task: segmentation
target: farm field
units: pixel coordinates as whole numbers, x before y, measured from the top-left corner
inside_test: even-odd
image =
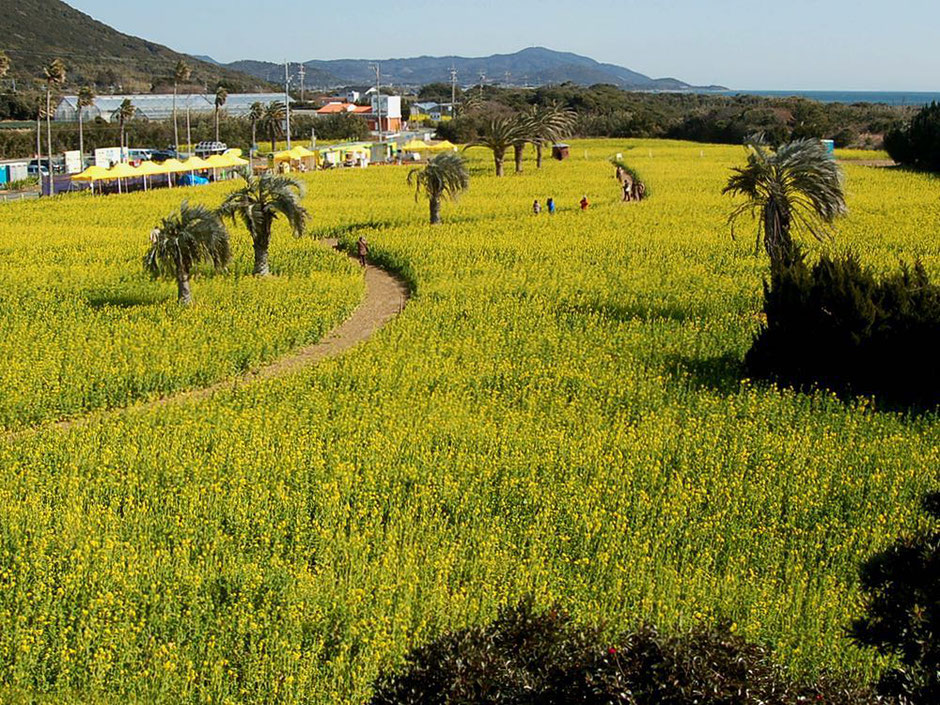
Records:
[[[571,160],[495,179],[488,151],[473,149],[471,192],[444,210],[444,226],[429,228],[426,202],[415,203],[398,166],[305,175],[315,232],[353,241],[364,232],[378,261],[408,279],[416,294],[401,315],[363,346],[314,368],[189,402],[101,414],[79,427],[0,437],[0,691],[9,700],[46,695],[58,702],[361,703],[377,673],[441,631],[491,619],[501,605],[532,593],[540,604],[559,604],[577,616],[626,626],[647,619],[667,628],[726,618],[800,672],[837,669],[870,676],[883,666],[871,653],[851,646],[843,630],[859,611],[856,573],[859,562],[920,522],[917,499],[939,480],[940,423],[935,415],[908,416],[879,410],[872,402],[776,389],[744,379],[738,366],[758,326],[765,258],[756,256],[750,231],[732,241],[725,221],[732,202],[719,194],[731,167],[745,159],[743,149],[659,141],[574,141]],[[0,348],[7,362],[0,373],[0,426],[11,429],[216,380],[319,335],[349,312],[361,295],[360,275],[340,256],[278,231],[272,245],[273,283],[227,274],[197,279],[193,312],[176,310],[170,283],[150,283],[138,264],[154,221],[178,204],[179,192],[133,196],[0,206]],[[848,216],[830,248],[854,247],[868,264],[887,270],[920,256],[933,277],[940,277],[940,207],[936,178],[847,164]],[[646,177],[653,197],[623,206],[608,158],[619,152]],[[559,214],[531,216],[532,200],[553,196]],[[220,201],[229,186],[190,192],[194,200]],[[249,271],[247,239],[242,231],[235,272]],[[594,205],[583,214],[576,204],[585,193]]]

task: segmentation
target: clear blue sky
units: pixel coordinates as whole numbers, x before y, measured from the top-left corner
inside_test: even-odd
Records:
[[[940,2],[936,0],[898,0],[886,3],[869,0],[656,0],[410,0],[387,2],[376,0],[168,0],[67,0],[71,5],[124,32],[153,40],[185,53],[206,54],[225,62],[245,58],[276,61],[345,58],[380,58],[451,54],[474,56],[511,52],[534,45],[582,54],[657,77],[671,76],[696,84],[718,83],[741,89],[940,90]]]

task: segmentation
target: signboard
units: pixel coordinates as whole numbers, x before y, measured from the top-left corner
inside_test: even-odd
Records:
[[[82,156],[80,152],[76,150],[77,151],[67,151],[64,153],[65,159],[65,168],[67,174],[74,174],[81,173],[83,170]]]
[[[94,155],[95,161],[95,165],[104,168],[109,168],[113,165],[127,160],[127,151],[119,147],[112,147],[110,148],[104,148],[96,149]]]

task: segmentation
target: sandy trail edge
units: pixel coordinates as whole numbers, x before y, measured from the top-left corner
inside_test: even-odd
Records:
[[[131,410],[143,410],[162,407],[184,401],[205,399],[222,390],[230,390],[258,380],[270,379],[288,374],[338,355],[369,339],[375,332],[401,313],[410,298],[410,292],[404,281],[395,275],[379,267],[370,264],[364,269],[366,289],[364,297],[351,315],[317,342],[298,349],[281,358],[232,378],[225,379],[206,387],[174,393],[156,399],[133,403],[127,406],[92,411],[81,415],[17,430],[4,434],[7,440],[14,440],[48,429],[66,430],[97,419]],[[320,244],[336,249],[339,241],[325,238]]]

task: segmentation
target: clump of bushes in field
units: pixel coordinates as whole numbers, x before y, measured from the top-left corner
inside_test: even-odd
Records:
[[[898,163],[906,166],[933,171],[940,171],[940,103],[933,102],[915,115],[906,127],[895,129],[887,133],[884,140],[886,149],[893,160]]]
[[[940,287],[932,283],[920,263],[879,279],[852,254],[836,258],[824,255],[811,268],[796,245],[789,256],[773,263],[770,280],[764,286],[764,310],[767,320],[744,359],[746,368],[751,377],[772,379],[797,388],[819,385],[841,393],[877,395],[896,403],[935,406],[940,400],[940,371],[936,363],[940,342]]]
[[[565,705],[571,703],[590,705],[759,705],[790,705],[823,702],[829,705],[862,705],[886,702],[865,687],[825,677],[811,683],[801,683],[773,661],[766,650],[733,634],[729,625],[713,629],[701,628],[670,638],[649,626],[611,638],[599,626],[581,626],[559,611],[536,612],[528,601],[502,612],[492,624],[449,633],[409,654],[403,672],[381,676],[370,705],[477,705]]]
[[[916,705],[926,705],[940,702],[940,529],[936,523],[940,518],[940,492],[927,497],[923,506],[934,521],[930,529],[917,535],[903,538],[865,563],[861,572],[862,589],[867,593],[866,615],[852,625],[851,636],[862,645],[877,648],[882,654],[898,657],[899,665],[886,672],[878,683],[878,691],[888,697],[896,697]]]

